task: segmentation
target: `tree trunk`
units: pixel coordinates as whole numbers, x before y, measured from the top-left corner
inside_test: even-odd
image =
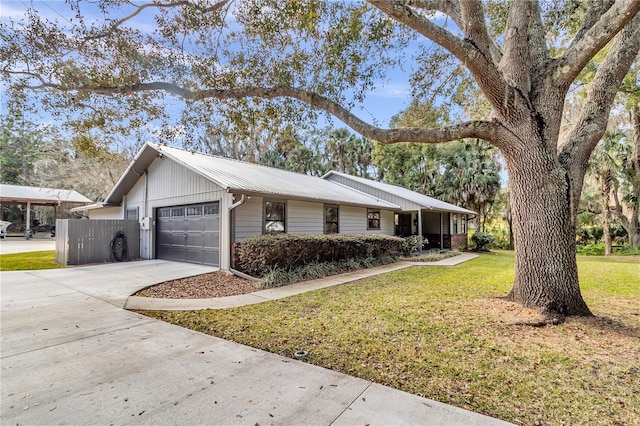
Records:
[[[537,309],[548,316],[583,315],[592,315],[581,295],[578,278],[576,255],[575,218],[572,212],[570,200],[570,181],[567,173],[542,143],[505,156],[509,171],[513,222],[515,238],[516,274],[513,288],[508,298],[527,307]]]
[[[631,119],[633,130],[633,148],[631,158],[631,184],[634,191],[634,195],[635,203],[632,203],[631,207],[629,237],[629,243],[632,249],[640,249],[640,225],[639,221],[640,199],[640,106],[636,105],[631,111]]]
[[[601,176],[601,202],[603,218],[602,220],[603,228],[603,234],[605,249],[605,256],[610,256],[612,253],[612,242],[610,228],[610,213],[609,200],[611,188],[610,187],[610,175]]]

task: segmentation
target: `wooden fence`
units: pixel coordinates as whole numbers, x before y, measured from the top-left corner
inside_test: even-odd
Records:
[[[115,262],[112,250],[112,242],[117,232],[123,232],[126,238],[126,245],[129,260],[140,258],[140,226],[137,220],[97,220],[75,219],[57,219],[56,224],[56,262],[65,265],[77,265],[93,263]],[[119,246],[122,247],[122,240],[118,240]]]

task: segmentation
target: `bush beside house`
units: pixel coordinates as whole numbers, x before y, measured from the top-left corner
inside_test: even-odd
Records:
[[[350,259],[359,259],[391,256],[403,250],[403,238],[378,234],[279,234],[277,235],[265,235],[246,239],[237,247],[238,264],[237,269],[252,276],[262,277],[274,269],[285,270],[292,270],[313,263],[338,262]]]

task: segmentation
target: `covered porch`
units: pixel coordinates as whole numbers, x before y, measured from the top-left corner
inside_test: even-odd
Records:
[[[32,228],[34,224],[31,215],[31,208],[36,206],[53,207],[53,227],[57,218],[62,218],[65,206],[89,204],[92,201],[73,190],[47,188],[2,184],[0,187],[0,221],[7,219],[11,222],[23,224],[24,228],[19,230],[28,238],[32,237],[33,232]],[[18,219],[5,217],[4,207],[16,206],[21,209]]]
[[[429,241],[423,248],[424,250],[437,249],[441,250],[467,248],[468,244],[467,239],[468,221],[471,215],[467,213],[458,213],[447,211],[435,211],[432,209],[420,209],[413,211],[403,211],[395,212],[395,235],[402,237],[406,237],[412,235],[421,235]]]

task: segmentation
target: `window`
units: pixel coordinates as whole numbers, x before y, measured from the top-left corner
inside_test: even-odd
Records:
[[[286,231],[285,222],[285,203],[283,202],[265,201],[265,233],[268,234],[284,233]]]
[[[204,215],[206,216],[215,215],[219,214],[219,203],[216,202],[216,203],[204,205]]]
[[[166,218],[170,217],[171,210],[168,208],[161,208],[163,209],[158,209],[158,217],[162,218]]]
[[[172,208],[171,211],[171,217],[184,217],[184,211],[185,211],[184,207],[180,207],[182,208]]]
[[[339,207],[334,205],[325,205],[324,210],[324,233],[326,234],[339,233]]]
[[[453,217],[453,233],[462,234],[466,233],[467,231],[467,215],[461,214],[455,214],[451,217]]]
[[[126,209],[126,214],[125,218],[129,220],[133,219],[136,220],[138,219],[138,207],[134,207],[136,208],[130,208]]]
[[[368,224],[367,229],[372,230],[379,230],[380,228],[380,210],[372,210],[370,208],[367,212]]]
[[[190,217],[197,216],[202,216],[202,206],[190,206],[192,207],[187,207],[186,212],[187,212],[187,216],[192,216]]]

